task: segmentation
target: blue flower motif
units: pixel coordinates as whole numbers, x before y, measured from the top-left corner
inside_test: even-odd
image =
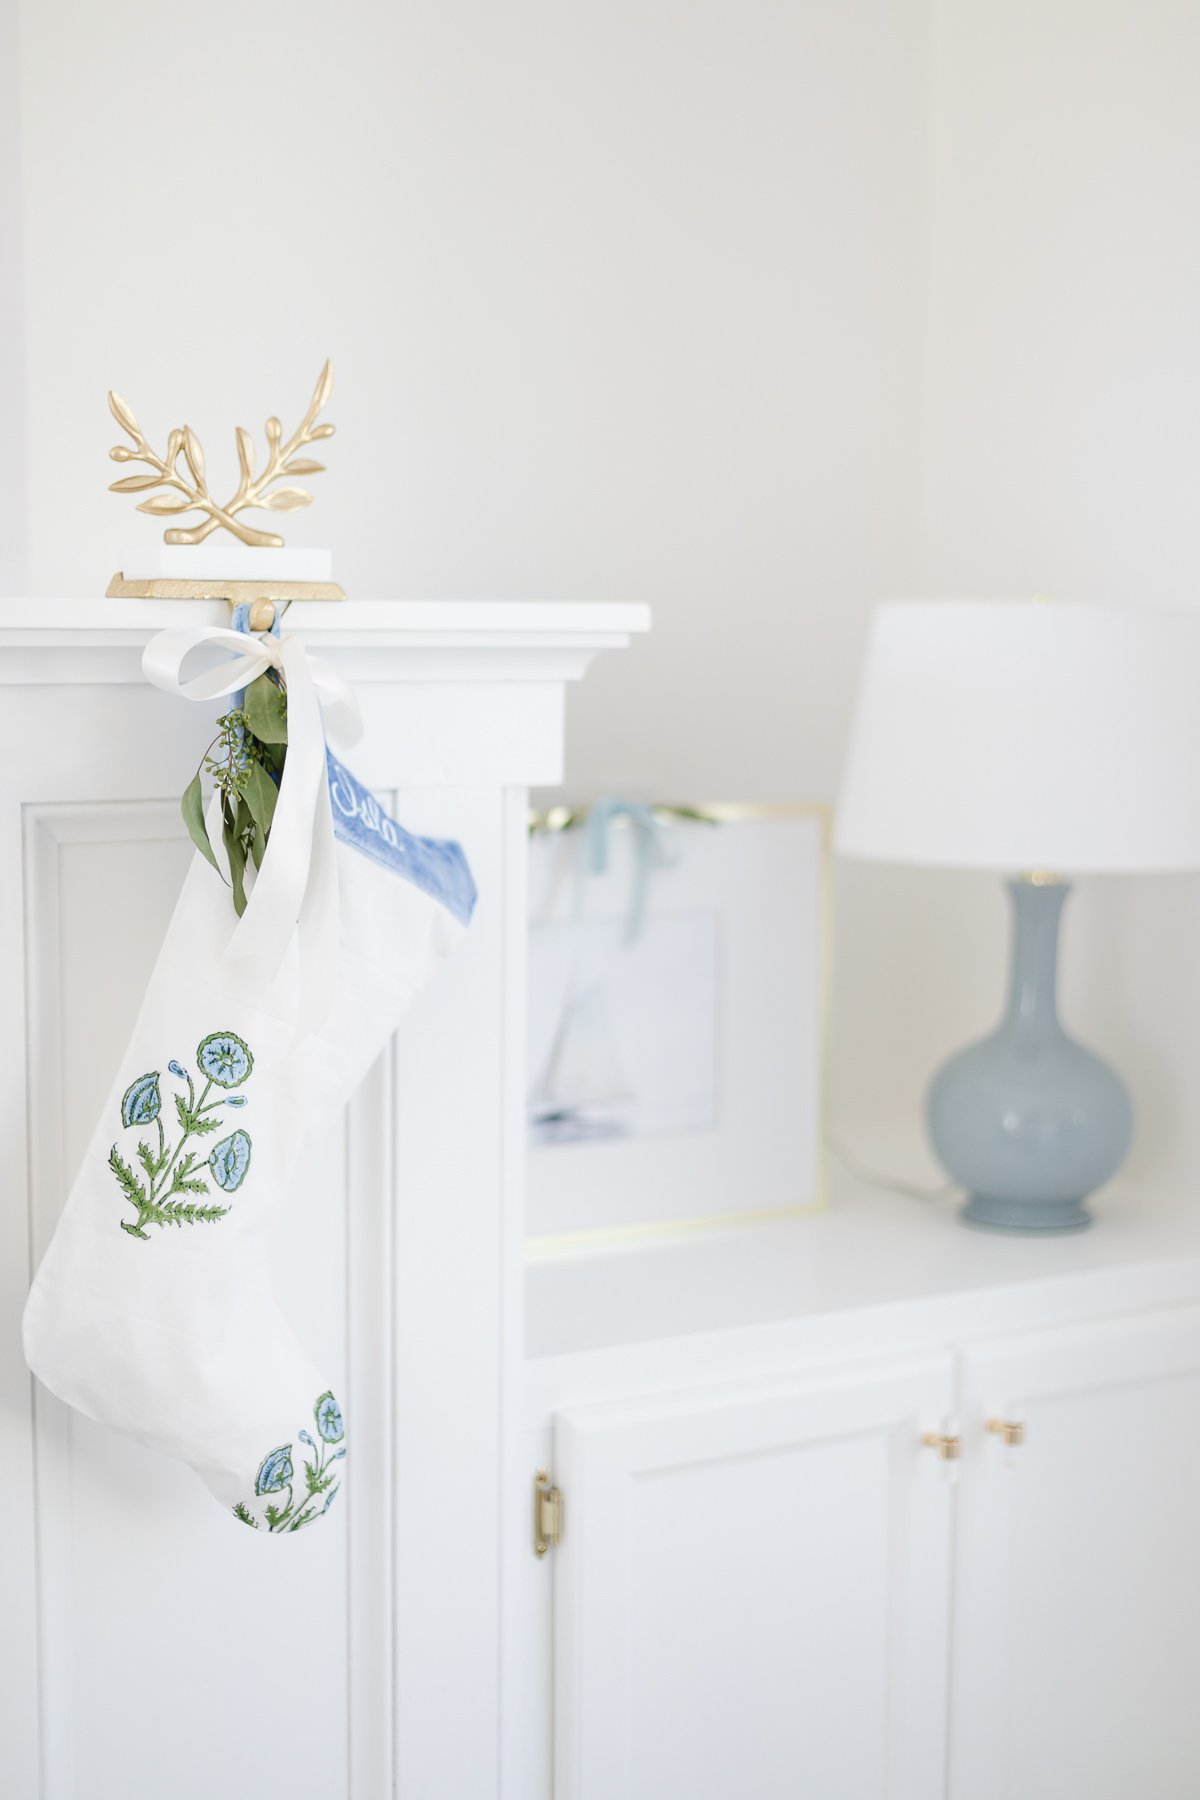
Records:
[[[151,1072],[138,1077],[125,1092],[121,1105],[122,1124],[126,1127],[148,1124],[158,1118],[161,1107],[158,1072]]]
[[[323,1513],[328,1511],[330,1506],[340,1489],[339,1485],[335,1485],[329,1492],[326,1497],[323,1509]]]
[[[344,1435],[344,1427],[342,1413],[331,1391],[326,1391],[315,1404],[314,1414],[318,1431],[323,1440],[328,1443],[338,1443]]]
[[[272,1451],[264,1460],[259,1469],[255,1484],[255,1494],[259,1496],[280,1491],[290,1486],[293,1478],[293,1467],[291,1457],[291,1445],[287,1444]]]
[[[184,1080],[188,1079],[186,1071],[177,1061],[173,1060],[168,1063],[168,1070],[177,1077]]]
[[[247,1079],[253,1068],[253,1056],[241,1038],[230,1032],[217,1032],[203,1038],[197,1050],[198,1062],[205,1075],[222,1088],[235,1088]]]
[[[210,1168],[218,1186],[228,1193],[236,1192],[244,1179],[251,1160],[251,1140],[244,1130],[239,1129],[216,1145],[208,1158]]]
[[[298,1434],[299,1440],[311,1447],[315,1447],[314,1441],[310,1435],[306,1430],[301,1430]]]
[[[238,1094],[228,1096],[223,1103],[227,1106],[239,1108],[244,1107],[247,1103],[246,1096]]]

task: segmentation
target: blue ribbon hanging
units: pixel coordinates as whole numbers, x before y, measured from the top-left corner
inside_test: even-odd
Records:
[[[626,944],[636,941],[642,930],[650,882],[654,871],[670,865],[671,859],[663,842],[665,827],[649,805],[613,796],[596,800],[587,810],[586,824],[589,871],[598,875],[606,874],[609,864],[609,829],[615,820],[624,818],[634,830],[634,881],[625,935]]]

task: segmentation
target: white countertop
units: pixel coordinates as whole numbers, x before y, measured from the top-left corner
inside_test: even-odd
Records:
[[[923,1302],[926,1328],[954,1333],[959,1318],[969,1318],[971,1330],[1001,1329],[1017,1295],[1023,1318],[1040,1312],[1038,1291],[1060,1311],[1066,1285],[1076,1283],[1085,1307],[1127,1304],[1122,1295],[1144,1291],[1158,1300],[1200,1291],[1200,1196],[1152,1195],[1114,1188],[1094,1200],[1095,1225],[1084,1233],[1038,1238],[983,1232],[959,1224],[957,1199],[915,1200],[839,1175],[828,1209],[799,1217],[711,1228],[597,1249],[533,1250],[526,1269],[526,1353],[533,1360],[648,1345],[696,1334],[806,1325],[870,1308],[892,1310]]]

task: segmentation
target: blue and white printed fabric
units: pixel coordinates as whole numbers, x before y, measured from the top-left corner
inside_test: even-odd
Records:
[[[463,925],[469,923],[477,896],[475,884],[463,851],[456,841],[421,838],[411,834],[385,813],[374,796],[331,751],[326,752],[335,836],[397,875],[409,881],[444,906]]]

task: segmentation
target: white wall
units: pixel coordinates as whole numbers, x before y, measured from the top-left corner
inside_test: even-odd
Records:
[[[779,5],[766,0],[613,0],[601,7],[546,0],[258,5],[212,0],[200,19],[144,0],[30,0],[23,13],[33,589],[95,592],[151,522],[108,493],[106,386],[114,384],[158,435],[185,414],[230,470],[233,426],[300,409],[325,352],[335,357],[337,438],[311,514],[287,521],[289,541],[334,542],[340,575],[360,595],[645,597],[657,608],[654,643],[590,683],[572,714],[573,781],[716,796],[829,792],[868,598],[913,576],[917,496],[914,459],[926,0]]]
[[[611,0],[605,7],[552,0],[211,4],[193,15],[136,0],[27,0],[21,11],[21,153],[28,378],[29,564],[33,592],[94,593],[150,524],[108,493],[106,386],[115,384],[159,436],[185,414],[229,472],[233,424],[296,413],[326,352],[336,359],[338,431],[312,513],[287,521],[288,541],[335,543],[340,576],[359,595],[630,597],[654,603],[654,639],[597,670],[571,702],[570,784],[694,798],[831,796],[870,600],[902,591],[1189,597],[1200,465],[1200,233],[1192,189],[1200,157],[1200,11],[1193,0],[1023,0],[1000,10],[979,0]],[[842,1117],[912,1116],[930,1063],[994,1016],[1002,980],[1004,904],[986,880],[861,868],[840,875],[836,1088]],[[1181,1152],[1200,975],[1193,883],[1081,890],[1067,932],[1067,1006],[1135,1077],[1151,1122],[1142,1158]]]
[[[923,589],[936,594],[1035,594],[1081,599],[1196,603],[1200,596],[1200,208],[1200,7],[1192,0],[1019,0],[1000,8],[983,0],[937,0],[932,38],[927,286],[923,351],[924,448]],[[1200,1067],[1200,881],[1178,877],[1081,883],[1064,920],[1064,1018],[1114,1058],[1134,1083],[1142,1127],[1130,1173],[1200,1169],[1200,1127],[1192,1090]],[[1005,915],[991,883],[978,878],[854,870],[843,921],[843,1020],[857,1040],[855,1105],[869,1112],[914,1104],[924,1068],[965,1037],[986,1028],[998,1005]],[[873,1007],[879,1032],[864,1028]]]
[[[17,6],[10,1],[0,5],[0,421],[0,594],[21,593],[27,584],[27,545],[24,323],[21,242],[21,181],[19,96],[19,22]]]

